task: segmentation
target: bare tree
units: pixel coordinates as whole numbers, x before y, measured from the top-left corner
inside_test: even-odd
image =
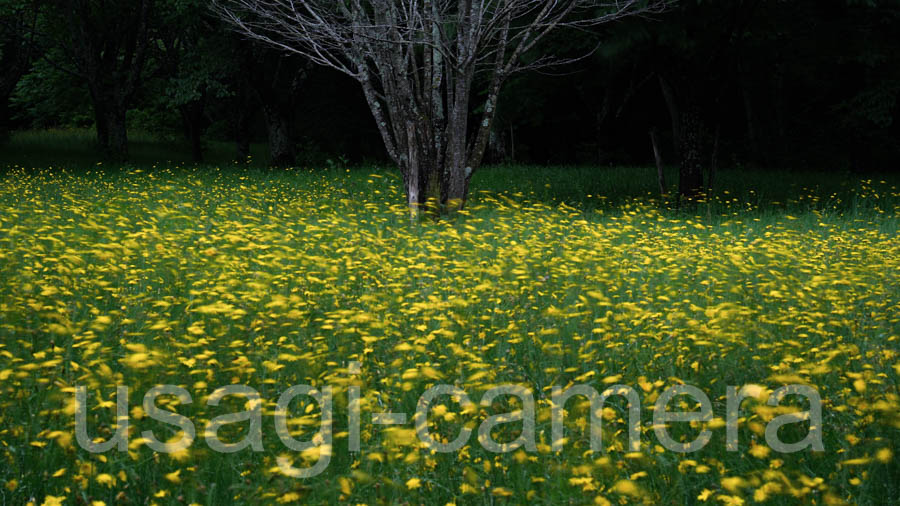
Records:
[[[249,38],[305,57],[355,78],[360,84],[389,155],[401,170],[410,209],[414,215],[427,203],[447,212],[463,208],[470,178],[482,161],[494,118],[499,91],[505,80],[515,72],[561,63],[551,55],[534,54],[535,45],[558,27],[582,28],[661,9],[666,0],[230,0],[212,0],[217,13]],[[476,124],[469,119],[476,105],[480,105],[480,119]],[[485,88],[473,89],[475,83],[484,83]]]

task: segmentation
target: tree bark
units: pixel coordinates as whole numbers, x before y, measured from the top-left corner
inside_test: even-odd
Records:
[[[751,156],[755,159],[761,156],[762,154],[759,148],[759,141],[757,131],[755,113],[751,99],[750,93],[744,80],[742,78],[741,85],[741,89],[744,108],[748,140],[752,154]]]
[[[128,159],[128,145],[126,119],[126,111],[124,107],[114,105],[105,109],[105,122],[108,129],[108,143],[106,152],[107,156],[116,161],[123,161]]]
[[[407,121],[406,125],[408,154],[407,155],[408,164],[407,175],[407,186],[406,190],[412,219],[416,219],[420,211],[420,207],[425,201],[420,196],[420,174],[422,172],[418,156],[418,143],[416,139],[415,124],[411,121]]]
[[[659,74],[659,81],[661,90],[668,109],[673,131],[673,143],[680,162],[678,190],[680,197],[695,198],[703,191],[703,176],[704,130],[699,108],[693,91],[689,89],[690,83],[684,80],[677,80],[678,88],[674,87],[671,81]]]
[[[250,118],[249,114],[239,113],[235,121],[235,134],[234,136],[236,161],[240,163],[248,163],[251,155],[250,146]]]
[[[703,190],[703,133],[702,124],[696,106],[690,105],[684,108],[681,118],[681,129],[680,156],[681,160],[679,180],[679,194],[684,197],[693,198],[697,197]]]
[[[9,95],[4,97],[0,97],[0,143],[1,143],[9,139],[10,135]]]
[[[203,119],[204,105],[202,97],[200,100],[196,100],[180,106],[179,108],[184,126],[184,134],[191,147],[192,161],[200,164],[203,160],[203,144],[202,140],[203,128]]]
[[[718,167],[719,141],[720,140],[721,126],[717,124],[715,135],[714,137],[706,188],[706,195],[707,199],[711,199],[712,195],[713,187]]]
[[[117,94],[115,90],[105,89],[96,84],[89,85],[94,107],[96,126],[97,140],[101,153],[107,158],[114,161],[125,161],[128,156],[126,114],[126,107],[117,101]]]
[[[612,87],[611,81],[606,87],[603,100],[600,107],[595,115],[595,138],[597,145],[597,159],[599,164],[605,165],[609,158],[607,151],[608,143],[608,139],[606,127],[606,123],[611,105]]]
[[[675,94],[674,90],[670,82],[659,73],[658,78],[660,86],[669,114],[671,122],[673,139],[673,145],[676,155],[680,155],[682,130],[681,119],[681,112]]]
[[[255,103],[250,85],[243,76],[237,76],[235,96],[231,102],[232,114],[232,138],[235,148],[235,160],[240,163],[248,163],[251,155],[250,146],[250,138],[251,122],[255,108]]]
[[[268,137],[269,155],[270,153],[269,164],[272,167],[288,167],[293,166],[296,162],[296,152],[292,130],[292,121],[291,114],[283,109],[272,105],[265,105],[263,108],[265,118]]]
[[[109,126],[109,114],[107,110],[108,104],[105,100],[97,96],[97,92],[91,87],[91,93],[95,119],[95,125],[97,140],[97,144],[100,152],[104,154],[108,153],[110,143]]]
[[[655,128],[651,129],[649,134],[650,136],[652,149],[657,170],[657,176],[660,194],[663,197],[666,193],[666,187],[663,162],[658,144],[658,136]]]

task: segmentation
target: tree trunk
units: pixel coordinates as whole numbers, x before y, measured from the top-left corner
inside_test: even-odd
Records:
[[[659,73],[658,78],[660,86],[669,114],[672,126],[673,146],[677,156],[680,152],[681,148],[681,137],[682,133],[681,114],[680,109],[671,84]]]
[[[515,150],[515,146],[514,127],[511,121],[509,129],[510,147],[510,156],[509,163],[515,163],[516,157]]]
[[[776,135],[768,135],[765,148],[770,151],[770,159],[782,160],[787,153],[789,147],[786,141],[787,135],[787,131],[788,109],[785,76],[786,71],[783,63],[779,62],[775,64],[772,88],[773,104],[775,129]]]
[[[757,132],[757,121],[750,94],[745,81],[742,78],[741,87],[743,102],[745,113],[745,118],[748,138],[751,154],[751,158],[756,161],[760,161],[764,155],[759,148],[760,144]]]
[[[442,194],[446,212],[452,212],[460,210],[464,207],[468,189],[468,177],[471,173],[471,169],[467,165],[467,152],[466,148],[467,136],[467,124],[469,84],[464,77],[458,77],[455,93],[455,102],[449,112],[449,123],[448,127],[446,165],[444,169]],[[486,146],[486,137],[483,142]]]
[[[457,211],[463,209],[467,196],[469,183],[469,179],[472,169],[468,167],[455,166],[450,168],[448,175],[447,192],[448,197],[447,201],[448,211]]]
[[[250,127],[252,116],[252,112],[246,101],[240,100],[235,106],[233,120],[233,139],[235,143],[236,155],[236,160],[240,163],[248,163],[251,154],[250,149]]]
[[[422,168],[419,161],[418,152],[419,145],[417,141],[414,121],[408,120],[406,124],[407,145],[408,151],[407,155],[408,167],[406,173],[406,182],[407,186],[406,191],[412,220],[417,218],[423,203],[422,195],[420,195],[420,188]]]
[[[239,163],[248,163],[251,155],[250,148],[250,141],[248,129],[243,129],[238,135],[235,141],[236,159]]]
[[[202,141],[203,127],[203,116],[204,106],[202,98],[180,106],[179,108],[184,126],[185,139],[190,143],[193,163],[201,163],[203,160],[203,145]]]
[[[263,107],[267,130],[269,151],[269,165],[272,167],[286,167],[293,166],[296,162],[296,153],[292,131],[292,119],[288,113],[282,109],[275,106],[267,105]]]
[[[106,124],[108,128],[108,137],[107,156],[116,161],[123,161],[128,159],[128,145],[127,136],[126,113],[125,108],[116,105],[112,105],[106,109]]]
[[[442,182],[443,186],[442,190],[445,212],[454,212],[460,210],[464,207],[468,189],[468,179],[471,169],[467,169],[466,159],[465,118],[456,122],[457,130],[448,135],[448,149],[446,165],[444,168]],[[455,115],[460,112],[455,110],[450,113]],[[459,128],[463,129],[460,133]]]
[[[9,139],[10,131],[9,96],[6,96],[0,99],[0,143],[4,142]]]
[[[684,108],[681,118],[681,132],[680,155],[681,161],[679,179],[679,194],[684,197],[693,198],[697,197],[703,190],[703,133],[702,124],[696,107],[692,105]]]
[[[600,107],[595,116],[595,138],[597,146],[597,160],[600,165],[606,165],[609,160],[608,149],[608,138],[606,126],[606,121],[609,115],[612,91],[612,84],[608,82],[604,94],[604,98]]]
[[[487,163],[496,164],[502,163],[508,159],[508,154],[504,132],[504,130],[492,129],[489,136],[487,152]]]
[[[191,143],[192,159],[195,163],[199,163],[203,162],[203,147],[202,142],[201,129],[198,124],[192,122],[191,126],[190,139]]]
[[[678,192],[681,197],[696,198],[703,190],[703,126],[694,92],[689,89],[690,84],[683,80],[679,81],[681,85],[676,89],[671,82],[659,74],[660,87],[668,109],[672,125],[674,146],[680,161]]]
[[[663,163],[658,143],[658,136],[655,128],[651,129],[649,134],[650,136],[652,149],[657,170],[657,175],[660,194],[663,197],[666,193],[666,187]]]
[[[124,104],[124,98],[114,89],[105,88],[95,83],[89,83],[90,92],[94,109],[98,144],[103,156],[115,161],[124,161],[128,158],[127,139],[126,108]]]
[[[721,125],[717,125],[713,143],[709,170],[707,179],[706,194],[707,199],[711,199],[714,187],[713,187],[718,167],[718,162],[719,144],[721,129]]]
[[[109,149],[109,129],[108,116],[105,105],[94,98],[94,106],[97,141],[100,152],[106,154]]]

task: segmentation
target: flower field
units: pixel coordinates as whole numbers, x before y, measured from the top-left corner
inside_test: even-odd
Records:
[[[803,194],[789,207],[722,197],[713,208],[675,209],[648,198],[626,198],[593,208],[547,202],[528,194],[483,189],[460,217],[411,223],[396,179],[390,172],[266,172],[145,168],[119,172],[9,171],[0,181],[0,504],[224,504],[233,503],[584,504],[886,504],[900,500],[900,191],[888,182],[859,181],[846,196]],[[613,384],[631,386],[640,396],[640,449],[628,448],[625,399],[611,397],[601,410],[603,451],[590,452],[591,406],[583,397],[567,403],[561,452],[551,448],[551,389],[585,384],[600,391]],[[774,406],[765,402],[773,390],[788,384],[810,385],[821,397],[823,451],[778,452],[766,445],[765,428],[776,416],[810,409],[800,396]],[[495,441],[510,443],[529,437],[516,415],[534,417],[534,442],[497,454],[480,445],[475,434],[458,452],[436,453],[417,437],[413,416],[421,394],[439,382],[464,390],[473,403],[443,395],[427,406],[429,432],[446,441],[498,414],[512,413],[490,433]],[[659,444],[653,423],[654,403],[665,389],[684,383],[703,389],[713,406],[711,420],[670,424],[669,435],[685,444],[710,429],[710,443],[695,453],[672,452]],[[288,449],[275,431],[276,400],[293,384],[333,389],[331,444],[320,435],[323,406],[302,395],[291,402],[287,422],[292,437],[317,444],[301,452]],[[87,388],[87,432],[100,443],[116,433],[116,386],[129,387],[127,449],[91,453],[76,438],[76,386]],[[207,444],[210,419],[256,408],[261,415],[261,428],[247,421],[220,426],[219,439],[236,444],[259,430],[263,444],[224,454]],[[194,435],[148,415],[143,394],[158,384],[178,385],[189,393],[189,402],[163,395],[155,406],[181,414],[197,428]],[[752,393],[737,413],[738,449],[726,448],[727,386]],[[504,383],[527,387],[535,408],[513,395],[480,404],[484,392]],[[234,396],[208,403],[212,392],[226,385],[248,385],[260,398]],[[350,393],[359,391],[359,449],[351,452]],[[290,476],[282,463],[305,469],[330,456],[327,470],[309,479]],[[807,421],[781,428],[781,441],[800,442],[811,429]],[[189,444],[171,454],[151,450],[145,430],[163,442]],[[378,424],[373,413],[406,413],[407,423]],[[694,410],[697,402],[683,395],[668,410]]]

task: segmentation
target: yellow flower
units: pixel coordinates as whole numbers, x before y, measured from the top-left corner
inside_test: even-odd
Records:
[[[638,495],[640,491],[639,487],[633,482],[629,480],[620,480],[614,484],[613,490],[621,494],[626,495]]]
[[[299,493],[294,492],[290,492],[280,496],[276,501],[283,504],[291,503],[297,501],[299,501],[301,497]]]
[[[181,471],[180,469],[173,472],[169,473],[165,475],[165,479],[171,482],[176,484],[181,483],[180,473]]]
[[[740,477],[726,477],[721,479],[722,487],[730,492],[735,493],[739,492],[740,489],[747,486],[748,484],[746,480]]]
[[[513,495],[512,491],[506,488],[502,487],[494,487],[492,490],[492,495],[499,497],[509,497]]]
[[[405,482],[407,489],[412,490],[419,488],[420,488],[421,484],[421,480],[418,478],[412,478]]]
[[[116,478],[109,474],[103,473],[96,476],[95,480],[100,484],[105,485],[110,488],[114,487],[116,484]]]
[[[351,482],[348,478],[344,477],[339,477],[338,479],[342,494],[346,495],[350,495],[352,492],[352,486]]]
[[[754,445],[750,448],[749,453],[753,456],[760,459],[764,459],[768,456],[770,452],[770,448],[764,445]]]

